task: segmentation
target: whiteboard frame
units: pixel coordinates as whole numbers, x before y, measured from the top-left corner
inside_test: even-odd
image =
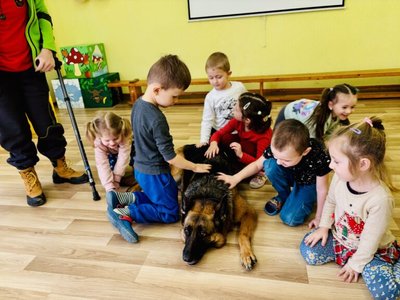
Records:
[[[345,0],[187,0],[189,21],[199,21],[219,19],[257,16],[275,14],[292,13],[319,10],[342,9],[345,7]],[[238,6],[234,6],[235,2]]]

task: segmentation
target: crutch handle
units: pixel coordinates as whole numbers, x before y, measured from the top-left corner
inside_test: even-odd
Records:
[[[55,60],[55,65],[54,69],[59,70],[61,68],[62,64],[62,63],[55,54],[54,56],[53,54],[54,62]],[[37,67],[40,63],[40,62],[39,58],[36,58],[35,60],[35,64]]]

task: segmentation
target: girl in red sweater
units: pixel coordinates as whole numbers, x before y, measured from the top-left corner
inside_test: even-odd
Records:
[[[221,147],[228,147],[235,152],[237,159],[234,163],[241,168],[258,159],[266,148],[270,145],[272,135],[272,131],[271,127],[272,121],[270,114],[272,106],[271,102],[260,95],[255,93],[246,92],[240,96],[234,110],[234,116],[224,127],[217,131],[211,136],[210,145],[205,154],[206,158],[211,158],[218,154]],[[250,182],[251,188],[258,188],[263,186],[266,180],[265,175],[259,172]]]

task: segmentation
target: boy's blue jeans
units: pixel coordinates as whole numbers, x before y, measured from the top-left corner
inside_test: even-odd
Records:
[[[286,168],[277,164],[277,160],[273,158],[265,160],[263,165],[265,173],[275,189],[278,193],[276,197],[279,202],[280,200],[283,204],[280,214],[281,221],[290,226],[295,226],[303,224],[310,214],[317,199],[316,184],[302,185],[295,182],[292,173]]]
[[[177,185],[171,174],[167,173],[156,175],[150,175],[141,173],[135,169],[135,178],[144,192],[134,192],[135,198],[135,202],[129,205],[130,215],[136,223],[173,223],[179,220],[178,190]]]
[[[380,258],[376,256],[367,264],[366,264],[362,272],[362,276],[370,292],[374,299],[398,299],[400,292],[400,260],[393,265],[380,259]],[[326,245],[322,246],[320,241],[313,247],[307,246],[304,242],[304,240],[311,232],[306,235],[300,245],[300,251],[307,264],[312,265],[321,265],[326,263],[335,261],[335,257],[332,232],[330,230]]]

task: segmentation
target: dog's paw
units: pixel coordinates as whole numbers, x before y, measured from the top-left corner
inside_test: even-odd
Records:
[[[257,259],[255,255],[250,251],[246,254],[241,254],[241,263],[244,268],[248,271],[251,271],[257,262]]]
[[[226,239],[224,235],[220,233],[216,232],[218,233],[213,233],[210,238],[210,243],[216,248],[220,248],[225,245],[226,241]]]

